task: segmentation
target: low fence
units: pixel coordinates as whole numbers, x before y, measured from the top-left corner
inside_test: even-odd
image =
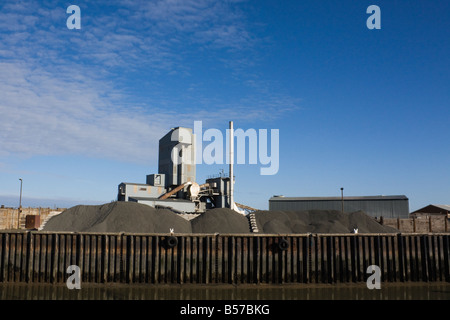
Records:
[[[381,218],[378,220],[380,224],[392,227],[397,229],[401,232],[412,233],[431,233],[436,232],[438,233],[449,232],[448,220],[447,215],[441,215],[437,216],[424,216],[408,218]]]
[[[0,230],[11,229],[18,229],[18,227],[25,230],[26,224],[26,216],[30,215],[35,216],[39,216],[41,223],[50,215],[62,212],[65,209],[56,208],[58,209],[44,208],[22,208],[20,215],[18,209],[10,208],[0,208]]]
[[[80,266],[82,282],[97,283],[107,283],[111,282],[164,284],[169,283],[228,283],[233,284],[256,283],[341,283],[365,281],[369,275],[365,272],[370,264],[381,268],[381,280],[388,282],[423,281],[450,281],[449,262],[449,234],[366,234],[248,235],[183,234],[174,236],[159,234],[124,234],[56,233],[31,231],[0,232],[0,282],[22,282],[65,283],[69,275],[65,272],[70,264]]]

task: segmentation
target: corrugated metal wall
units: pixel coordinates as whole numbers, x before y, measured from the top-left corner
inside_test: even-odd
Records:
[[[0,282],[65,283],[68,277],[66,270],[69,265],[80,266],[82,282],[97,283],[149,283],[153,284],[180,283],[228,283],[232,284],[255,283],[329,283],[366,281],[368,276],[366,272],[368,265],[378,265],[381,270],[382,281],[450,281],[449,262],[449,234],[364,234],[266,235],[178,235],[176,244],[172,247],[167,245],[167,235],[128,234],[85,234],[34,232],[2,232],[0,236]]]
[[[361,210],[365,212],[368,215],[373,217],[400,218],[407,218],[409,215],[409,205],[408,200],[344,200],[344,212],[353,212]],[[278,199],[276,200],[269,200],[269,210],[335,210],[342,211],[342,202],[339,200],[286,200]]]

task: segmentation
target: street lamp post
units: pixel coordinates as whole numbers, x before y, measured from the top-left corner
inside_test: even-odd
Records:
[[[344,201],[343,192],[344,188],[342,187],[340,188],[341,192],[341,201],[342,213],[344,213]]]
[[[20,198],[19,202],[18,217],[17,228],[20,229],[20,215],[22,211],[22,207],[21,203],[22,199],[22,187],[23,181],[20,177],[19,181],[20,179]]]

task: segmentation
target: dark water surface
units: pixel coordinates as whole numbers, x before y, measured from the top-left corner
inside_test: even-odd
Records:
[[[148,285],[105,284],[101,285],[81,285],[81,289],[69,290],[65,285],[33,284],[0,284],[0,300],[450,300],[450,283],[440,283],[420,283],[382,284],[380,289],[368,289],[365,284],[306,285],[241,285],[237,286],[227,285]]]

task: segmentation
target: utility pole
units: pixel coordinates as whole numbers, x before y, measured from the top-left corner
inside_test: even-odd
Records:
[[[343,214],[344,212],[344,201],[343,192],[344,188],[342,187],[340,188],[341,192],[341,209]]]
[[[20,177],[19,181],[20,179],[20,194],[19,205],[18,214],[17,229],[20,229],[20,215],[22,211],[22,207],[21,203],[22,199],[22,187],[23,181]]]
[[[229,128],[230,128],[229,132],[230,138],[229,136],[230,142],[229,140],[230,155],[229,153],[230,159],[229,169],[230,179],[230,194],[229,198],[230,204],[230,209],[234,210],[234,194],[233,196],[234,190],[234,174],[233,170],[234,158],[234,134],[233,121],[229,121]]]

